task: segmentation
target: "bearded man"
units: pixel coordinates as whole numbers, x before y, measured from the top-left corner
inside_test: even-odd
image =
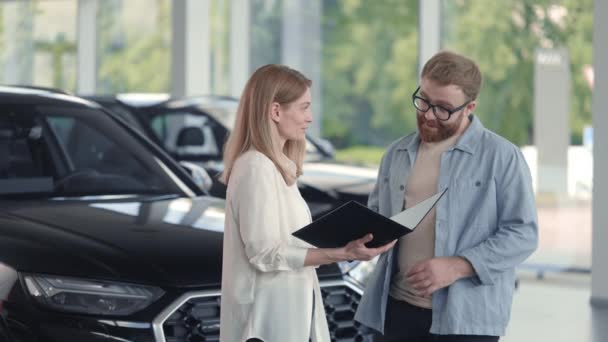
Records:
[[[375,340],[379,342],[389,341],[494,342],[504,335],[509,319],[516,277],[514,268],[521,263],[536,249],[538,242],[537,216],[530,172],[519,148],[500,136],[486,129],[473,113],[482,82],[481,72],[475,62],[465,56],[445,51],[433,56],[424,66],[419,85],[411,97],[417,116],[417,131],[394,142],[383,156],[376,185],[369,198],[368,206],[388,218],[447,188],[446,194],[413,232],[402,237],[394,248],[381,255],[367,285],[356,315],[356,320],[378,332]]]

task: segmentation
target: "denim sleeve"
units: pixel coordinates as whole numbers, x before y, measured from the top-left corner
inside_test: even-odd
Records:
[[[384,171],[389,169],[385,164],[388,160],[387,156],[389,152],[386,152],[383,156],[380,165],[378,173],[374,187],[371,193],[369,194],[367,206],[372,210],[379,213],[379,189],[382,179],[387,176]]]
[[[476,282],[485,285],[492,285],[497,275],[506,270],[513,268],[525,260],[536,249],[538,242],[538,229],[536,208],[530,173],[522,154],[514,145],[512,150],[508,152],[501,168],[505,172],[496,176],[497,192],[496,205],[497,203],[498,227],[488,239],[473,247],[463,251],[459,255],[465,258],[472,264],[477,276]]]

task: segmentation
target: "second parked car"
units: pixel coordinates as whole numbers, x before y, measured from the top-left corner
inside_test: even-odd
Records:
[[[91,96],[87,97],[113,111],[153,140],[176,160],[196,162],[203,166],[213,177],[223,170],[222,157],[223,145],[234,124],[238,101],[232,97],[212,96],[195,96],[184,99],[171,99],[165,94],[124,94],[115,96]],[[365,205],[376,179],[377,171],[371,168],[339,164],[333,158],[333,150],[329,142],[307,135],[307,150],[304,167],[304,174],[299,180],[300,191],[310,208],[314,219],[352,199]],[[220,197],[225,197],[225,187],[216,180],[210,193]]]

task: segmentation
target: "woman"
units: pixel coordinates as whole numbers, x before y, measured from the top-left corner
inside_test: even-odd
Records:
[[[347,260],[368,260],[392,247],[394,242],[379,248],[367,249],[364,244],[372,239],[371,235],[351,242],[343,248],[329,249],[317,249],[290,234],[311,222],[310,212],[299,192],[296,181],[301,174],[305,148],[305,131],[312,122],[310,89],[311,81],[297,71],[281,65],[267,65],[260,68],[252,75],[245,88],[239,106],[234,130],[225,146],[223,182],[227,184],[221,307],[221,342],[263,341],[268,342],[285,342],[330,341],[319,285],[314,266]]]

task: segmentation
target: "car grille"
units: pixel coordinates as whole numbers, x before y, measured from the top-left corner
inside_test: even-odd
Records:
[[[210,297],[198,297],[192,298],[182,305],[162,324],[166,342],[204,342],[219,341],[220,313],[220,296],[214,296]]]
[[[202,342],[219,341],[220,305],[220,294],[193,294],[184,300],[179,300],[174,308],[167,311],[168,317],[155,322],[162,325],[162,336],[157,336],[157,341],[176,342]],[[354,315],[362,294],[344,281],[336,281],[334,282],[321,282],[321,289],[332,342],[364,342],[373,340],[369,331],[354,321]]]
[[[344,282],[339,282],[334,284],[321,284],[321,288],[331,340],[335,342],[348,342],[352,341],[357,342],[371,341],[372,337],[369,331],[354,320],[355,313],[362,295]]]

